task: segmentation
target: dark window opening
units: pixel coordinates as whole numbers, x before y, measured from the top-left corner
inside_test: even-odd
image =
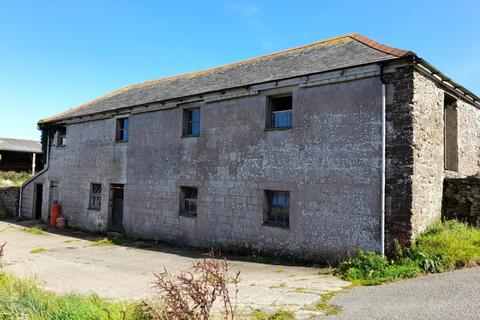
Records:
[[[456,99],[446,94],[444,96],[444,166],[445,170],[458,171],[458,125],[457,110]]]
[[[186,136],[198,136],[200,133],[200,108],[195,108],[193,109],[185,109],[184,112],[184,124],[183,135]]]
[[[181,187],[181,200],[180,213],[184,215],[196,216],[197,214],[197,202],[198,188],[194,187]]]
[[[58,129],[57,134],[58,134],[57,139],[57,146],[65,146],[66,144],[66,127],[62,127]]]
[[[292,97],[290,94],[289,96],[271,97],[269,99],[269,107],[267,121],[267,128],[272,129],[286,129],[292,127]]]
[[[128,141],[129,120],[129,118],[118,118],[116,122],[116,141]]]
[[[101,206],[101,184],[93,183],[92,182],[90,190],[89,203],[89,209],[96,210],[100,210]]]
[[[267,224],[274,225],[287,228],[289,225],[289,217],[290,197],[290,193],[287,191],[274,191],[268,190],[265,191],[266,201],[266,208],[265,223]]]

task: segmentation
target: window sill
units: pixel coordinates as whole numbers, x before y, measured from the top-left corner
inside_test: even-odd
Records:
[[[115,143],[126,143],[129,141],[127,140],[115,140]]]
[[[180,218],[181,217],[192,218],[197,218],[197,215],[183,213],[179,213]]]
[[[278,128],[265,128],[265,131],[275,131],[290,130],[293,128],[291,127],[280,127]]]
[[[57,148],[64,148],[67,146],[65,145],[56,145]]]
[[[285,225],[287,226],[280,224],[278,224],[270,222],[265,222],[261,225],[267,227],[272,227],[281,229],[285,230],[289,230],[289,225]]]
[[[94,208],[88,207],[87,210],[92,211],[100,211],[101,209],[100,208],[96,209],[98,208]]]
[[[183,133],[182,138],[193,138],[201,136],[199,134],[197,135],[190,135],[184,134]]]

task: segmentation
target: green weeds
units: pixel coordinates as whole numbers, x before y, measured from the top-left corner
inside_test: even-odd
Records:
[[[435,273],[452,270],[459,268],[476,266],[480,265],[480,228],[471,226],[457,221],[445,221],[434,224],[423,233],[417,237],[416,241],[408,248],[403,249],[397,245],[395,256],[392,260],[375,253],[360,251],[358,257],[346,260],[336,268],[335,273],[345,279],[360,285],[374,285],[394,281],[399,279],[416,277],[426,273]]]
[[[46,232],[41,229],[40,227],[36,226],[32,227],[27,227],[22,229],[22,231],[27,232],[32,234],[41,235],[46,235]]]

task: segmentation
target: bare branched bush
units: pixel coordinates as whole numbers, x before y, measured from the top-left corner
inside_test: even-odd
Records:
[[[204,260],[194,262],[190,271],[173,276],[165,268],[163,272],[154,275],[156,276],[155,286],[160,292],[161,297],[164,303],[164,310],[165,314],[168,319],[181,320],[187,319],[196,320],[207,320],[211,318],[212,308],[216,300],[221,299],[220,310],[224,319],[233,319],[238,288],[237,284],[240,280],[240,272],[237,272],[234,277],[229,276],[229,265],[226,259],[202,259]],[[229,290],[229,284],[233,285],[235,291],[231,297]]]

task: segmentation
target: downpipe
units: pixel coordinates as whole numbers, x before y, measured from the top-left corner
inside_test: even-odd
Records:
[[[384,65],[381,65],[380,68],[381,92],[381,110],[382,124],[381,128],[382,134],[382,149],[381,172],[381,222],[380,220],[381,228],[381,253],[384,257],[385,253],[385,203],[386,167],[386,88],[384,76]]]

